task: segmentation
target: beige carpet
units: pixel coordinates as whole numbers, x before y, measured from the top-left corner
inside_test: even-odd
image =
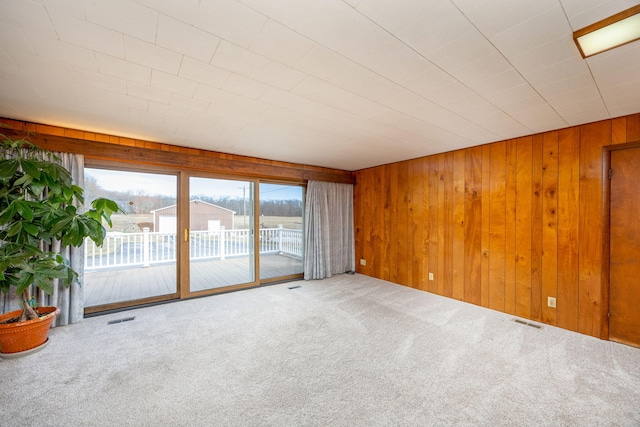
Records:
[[[640,426],[640,350],[547,326],[538,329],[514,322],[511,316],[362,276],[341,275],[324,281],[296,282],[85,319],[82,323],[52,330],[49,345],[39,353],[21,359],[0,361],[0,425],[8,426],[462,426]],[[135,320],[108,326],[107,321],[135,315]]]

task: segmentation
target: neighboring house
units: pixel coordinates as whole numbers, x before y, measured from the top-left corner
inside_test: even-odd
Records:
[[[234,218],[235,212],[231,210],[209,203],[197,199],[190,201],[190,231],[219,231],[221,226],[227,229],[234,229]],[[177,213],[176,204],[151,211],[153,218],[154,230],[163,233],[167,233],[176,232],[177,222]]]

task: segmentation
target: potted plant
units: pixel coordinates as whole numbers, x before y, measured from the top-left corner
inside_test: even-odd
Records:
[[[121,210],[115,202],[102,198],[92,201],[91,208],[84,212],[75,206],[83,204],[83,189],[73,183],[70,172],[58,163],[58,158],[52,153],[34,145],[24,139],[12,140],[0,135],[2,139],[0,161],[0,292],[9,293],[13,290],[22,300],[23,309],[0,315],[0,355],[23,353],[46,344],[49,327],[59,311],[56,307],[36,307],[31,292],[35,287],[50,295],[54,294],[53,280],[57,279],[66,287],[78,280],[78,273],[72,269],[68,260],[59,254],[45,249],[56,239],[64,246],[81,246],[86,236],[101,246],[106,234],[103,220],[111,227],[111,215]]]

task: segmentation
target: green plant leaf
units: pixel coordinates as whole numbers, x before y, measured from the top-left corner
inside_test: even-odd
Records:
[[[28,159],[22,159],[20,163],[20,165],[25,173],[29,176],[35,179],[40,179],[40,171],[38,165],[39,162],[32,161]]]

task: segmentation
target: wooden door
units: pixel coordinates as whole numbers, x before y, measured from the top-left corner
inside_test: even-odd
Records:
[[[610,227],[610,300],[609,339],[615,341],[640,347],[640,148],[630,148],[611,152]]]

